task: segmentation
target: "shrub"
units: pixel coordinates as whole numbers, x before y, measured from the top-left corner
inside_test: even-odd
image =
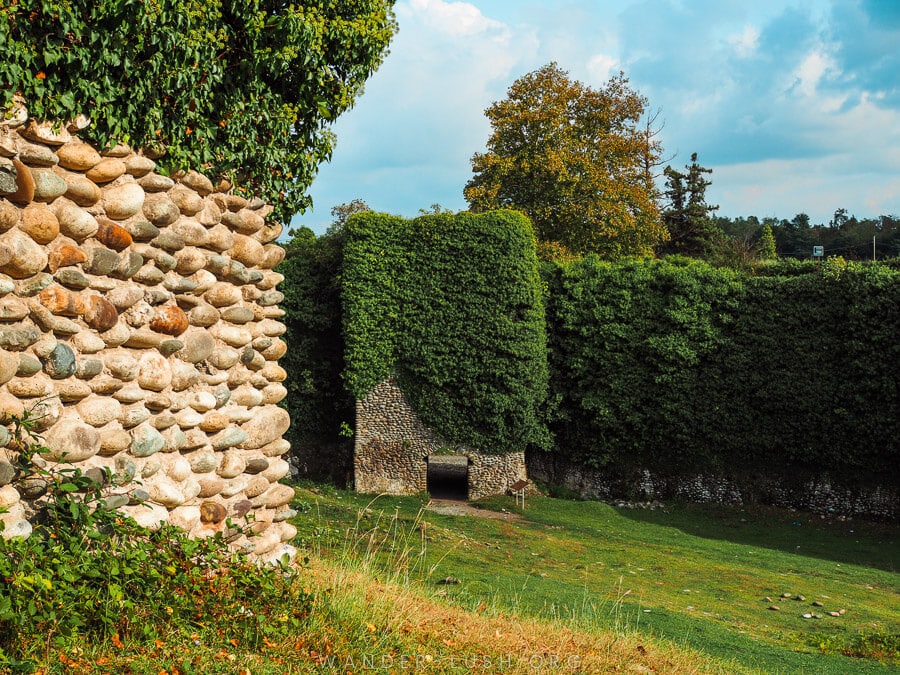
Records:
[[[42,451],[39,440],[29,435],[27,419],[20,436],[19,478],[38,475],[50,484],[49,497],[36,515],[34,532],[26,539],[0,540],[0,665],[23,671],[55,643],[61,646],[77,636],[96,643],[129,639],[152,641],[175,631],[194,632],[200,625],[213,624],[223,646],[235,640],[254,650],[262,647],[267,637],[287,625],[299,626],[311,606],[311,598],[293,582],[297,573],[286,567],[261,567],[229,549],[221,533],[207,539],[191,539],[184,532],[166,524],[152,532],[110,509],[104,486],[77,470],[37,470],[29,459]]]

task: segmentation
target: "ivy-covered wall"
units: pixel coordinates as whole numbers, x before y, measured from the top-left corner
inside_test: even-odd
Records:
[[[354,216],[341,236],[318,244],[326,266],[318,270],[327,293],[311,292],[310,316],[317,316],[324,296],[343,312],[346,362],[329,357],[332,384],[344,367],[342,383],[358,401],[393,374],[419,418],[450,442],[500,453],[529,448],[529,468],[552,480],[555,474],[577,487],[579,470],[602,488],[587,492],[612,498],[634,496],[651,480],[656,495],[693,499],[725,492],[749,500],[770,498],[801,507],[843,508],[870,488],[876,515],[890,515],[883,505],[900,487],[897,458],[900,309],[900,270],[889,264],[866,265],[833,259],[818,266],[797,261],[775,261],[749,274],[679,257],[609,263],[592,256],[565,263],[545,263],[535,278],[534,248],[526,222],[514,213],[433,215],[410,221],[377,213]],[[338,340],[334,321],[320,334]],[[290,378],[315,369],[288,368]]]
[[[825,473],[838,482],[898,485],[900,346],[900,275],[888,266],[830,263],[818,270],[814,267],[773,268],[771,274],[749,277],[683,259],[609,264],[590,257],[568,265],[545,265],[551,382],[548,422],[555,437],[554,451],[577,465],[605,469],[610,475],[627,476],[646,470],[663,475],[702,473],[749,477],[762,473],[791,473],[798,477]]]
[[[359,401],[379,383],[394,374],[420,419],[449,441],[468,445],[490,455],[521,451],[529,444],[542,444],[545,439],[538,409],[546,394],[547,370],[543,303],[532,229],[527,218],[510,210],[480,214],[436,214],[409,220],[382,214],[363,213],[353,216],[347,223],[342,286],[346,353],[345,383]]]

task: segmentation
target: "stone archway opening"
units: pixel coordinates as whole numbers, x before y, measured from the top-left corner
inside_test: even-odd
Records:
[[[426,456],[427,468],[427,489],[432,498],[467,501],[469,493],[469,461],[467,457],[462,455],[447,455],[440,454]]]

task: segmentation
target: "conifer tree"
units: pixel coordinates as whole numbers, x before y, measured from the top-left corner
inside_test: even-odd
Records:
[[[669,239],[658,248],[658,252],[662,254],[676,253],[699,257],[709,252],[720,232],[712,217],[713,212],[718,209],[718,205],[711,205],[706,202],[706,188],[713,183],[705,177],[713,171],[701,166],[697,160],[697,153],[692,153],[691,164],[686,166],[684,173],[669,166],[665,167],[666,187],[664,194],[668,202],[663,211],[663,221],[669,233]]]

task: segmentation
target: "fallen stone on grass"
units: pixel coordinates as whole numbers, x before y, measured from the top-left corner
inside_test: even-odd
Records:
[[[780,611],[780,607],[776,605],[770,605],[768,608],[769,610],[774,611]]]

